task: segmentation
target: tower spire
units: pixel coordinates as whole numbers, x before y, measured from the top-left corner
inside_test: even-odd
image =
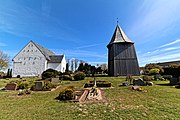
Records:
[[[119,24],[118,17],[117,18],[117,26]]]

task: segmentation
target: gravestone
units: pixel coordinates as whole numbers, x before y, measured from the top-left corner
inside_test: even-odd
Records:
[[[146,85],[151,86],[153,86],[153,82],[148,81],[147,80]]]
[[[170,84],[172,85],[176,85],[179,81],[180,83],[180,78],[173,77],[172,79],[171,77]]]
[[[36,91],[40,91],[43,90],[44,82],[42,81],[36,81],[35,84],[35,89]]]
[[[133,81],[133,85],[144,86],[146,85],[144,81],[140,78],[138,79],[134,79]]]
[[[51,83],[59,83],[59,78],[51,78]]]
[[[17,88],[17,84],[15,83],[8,83],[5,87],[6,90],[16,90]]]

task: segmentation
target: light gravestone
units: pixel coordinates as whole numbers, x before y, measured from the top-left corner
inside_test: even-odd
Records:
[[[59,83],[60,79],[59,81],[59,78],[51,78],[51,83]]]
[[[35,84],[35,89],[36,91],[40,91],[43,90],[44,82],[42,81],[36,81]]]
[[[17,84],[15,83],[8,83],[5,87],[6,90],[16,90],[17,88]]]

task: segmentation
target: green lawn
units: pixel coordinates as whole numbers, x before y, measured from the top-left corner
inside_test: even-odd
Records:
[[[144,86],[143,89],[149,91],[147,92],[132,91],[129,87],[118,87],[126,78],[112,77],[98,77],[97,80],[106,80],[112,82],[113,88],[104,90],[106,95],[107,101],[106,103],[88,104],[83,104],[68,102],[59,102],[53,98],[57,97],[59,92],[63,87],[71,85],[75,86],[76,89],[83,89],[83,84],[90,80],[94,80],[91,78],[86,78],[86,80],[80,81],[63,81],[60,88],[54,91],[50,92],[34,92],[30,95],[22,96],[17,96],[17,91],[13,91],[9,92],[1,91],[0,94],[0,120],[62,120],[71,120],[78,119],[86,120],[93,119],[102,120],[123,119],[137,120],[135,119],[144,120],[148,119],[155,120],[159,119],[164,120],[170,119],[175,120],[180,120],[180,89],[176,89],[175,87],[171,86],[165,85],[169,81],[161,81],[155,82],[155,86]],[[11,80],[4,80],[0,79],[0,87],[4,86]],[[30,78],[26,80],[31,80]]]

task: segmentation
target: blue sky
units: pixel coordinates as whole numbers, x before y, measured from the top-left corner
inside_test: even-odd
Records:
[[[180,60],[180,16],[179,12],[180,0],[0,0],[0,50],[1,50],[13,57],[31,40],[51,50],[57,54],[65,54],[67,58],[75,58],[83,60],[92,64],[103,63],[107,63],[107,50],[106,46],[110,40],[117,24],[116,19],[118,17],[120,25],[130,39],[134,42],[140,66],[142,66],[148,63],[161,62],[167,61]]]

